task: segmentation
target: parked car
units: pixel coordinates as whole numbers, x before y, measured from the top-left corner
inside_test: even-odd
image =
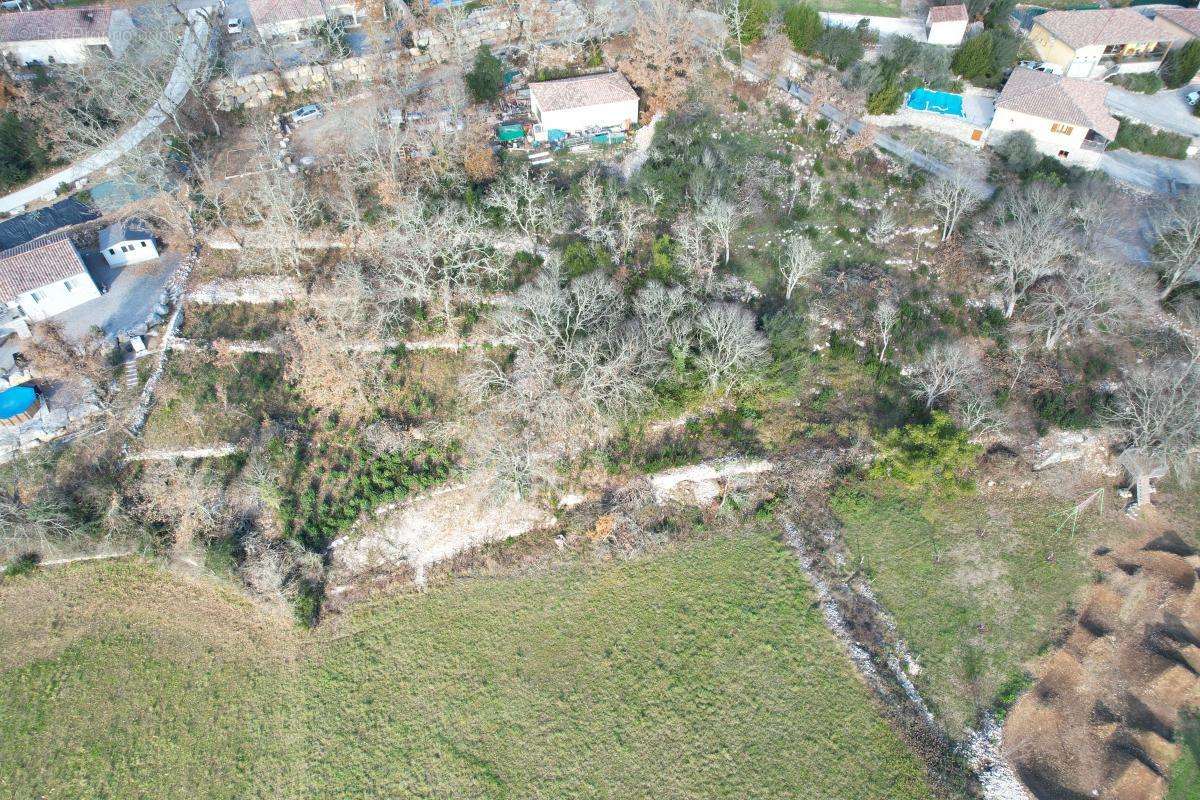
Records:
[[[318,104],[308,104],[292,111],[288,116],[292,123],[297,124],[322,117],[324,113]]]
[[[1018,66],[1036,71],[1058,75],[1062,74],[1062,70],[1060,66],[1044,62],[1027,60],[1018,62]]]
[[[1194,107],[1200,100],[1200,90],[1190,92],[1186,96],[1186,100],[1188,104]]]
[[[243,23],[240,17],[232,17],[227,22],[227,31],[231,34],[237,34],[243,32]]]

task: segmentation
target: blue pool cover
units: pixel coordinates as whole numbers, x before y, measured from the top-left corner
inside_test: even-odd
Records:
[[[906,105],[915,110],[932,112],[950,116],[964,117],[963,108],[963,99],[961,95],[947,92],[935,91],[920,87],[915,89],[909,94]]]
[[[0,419],[8,419],[26,411],[36,402],[36,389],[26,386],[18,386],[0,392]]]

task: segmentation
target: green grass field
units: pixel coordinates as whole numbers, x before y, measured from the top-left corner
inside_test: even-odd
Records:
[[[516,578],[462,579],[424,594],[384,600],[313,634],[280,635],[249,605],[209,584],[173,578],[143,564],[84,565],[9,581],[0,587],[0,762],[0,796],[7,798],[577,798],[928,798],[920,766],[876,711],[822,622],[793,557],[766,531],[684,546],[654,559]]]
[[[898,17],[902,15],[900,3],[887,0],[819,0],[813,4],[820,11],[878,16]]]
[[[1023,665],[1044,647],[1061,624],[1065,610],[1094,574],[1086,555],[1103,536],[1104,521],[1094,512],[1082,515],[1076,528],[1064,523],[1064,514],[1073,504],[1024,492],[988,499],[979,493],[950,495],[905,489],[882,480],[848,486],[834,496],[834,507],[843,524],[846,543],[863,561],[873,586],[918,657],[923,671],[916,681],[952,726],[973,722],[976,706],[989,706],[1003,682],[1022,673]]]

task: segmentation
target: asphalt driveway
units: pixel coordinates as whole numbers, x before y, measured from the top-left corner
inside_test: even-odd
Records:
[[[1195,88],[1188,86],[1175,90],[1166,90],[1153,95],[1132,92],[1117,86],[1112,86],[1105,102],[1113,114],[1156,127],[1188,136],[1200,136],[1200,118],[1192,116],[1192,109],[1184,98]]]
[[[73,338],[82,339],[94,326],[102,329],[108,337],[113,337],[145,322],[157,305],[169,279],[181,260],[179,253],[167,252],[159,259],[116,269],[108,267],[99,253],[85,253],[84,259],[95,281],[102,291],[108,290],[102,296],[62,313],[54,318],[63,325],[65,332]]]

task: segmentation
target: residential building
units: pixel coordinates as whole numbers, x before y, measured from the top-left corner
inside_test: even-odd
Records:
[[[1154,22],[1161,30],[1173,37],[1176,42],[1182,43],[1195,38],[1200,38],[1200,9],[1193,8],[1165,7],[1157,10]]]
[[[1016,68],[995,101],[995,114],[988,134],[989,142],[995,144],[1002,136],[1015,131],[1025,131],[1032,137],[1039,151],[1071,163],[1094,167],[1109,142],[1116,138],[1119,121],[1108,112],[1105,101],[1110,87],[1105,83],[1056,75],[1024,68]]]
[[[64,233],[50,235],[0,253],[0,302],[6,306],[12,316],[31,322],[39,321],[62,313],[100,296],[99,290],[69,237]]]
[[[246,0],[255,27],[262,38],[290,37],[299,39],[304,32],[311,32],[326,22],[344,20],[349,27],[359,25],[360,10],[353,0]]]
[[[72,8],[12,12],[0,14],[0,54],[19,65],[63,63],[67,64],[81,64],[96,52],[112,52],[113,47],[111,31],[114,19],[114,11],[104,7],[80,7]],[[117,15],[118,23],[128,20],[128,12],[120,11]]]
[[[965,35],[969,22],[968,8],[963,4],[931,6],[928,11],[926,23],[926,40],[931,44],[956,47],[961,43]]]
[[[140,220],[114,223],[101,230],[99,237],[99,247],[106,261],[110,266],[121,267],[156,259],[160,256],[153,236]]]
[[[1029,37],[1041,61],[1059,66],[1067,77],[1102,79],[1117,73],[1153,72],[1158,69],[1167,51],[1178,38],[1132,8],[1069,11],[1050,11],[1035,17]]]
[[[625,77],[619,71],[529,84],[531,113],[536,122],[532,131],[536,141],[556,140],[572,135],[609,129],[626,129],[637,121],[639,110],[639,98]]]

